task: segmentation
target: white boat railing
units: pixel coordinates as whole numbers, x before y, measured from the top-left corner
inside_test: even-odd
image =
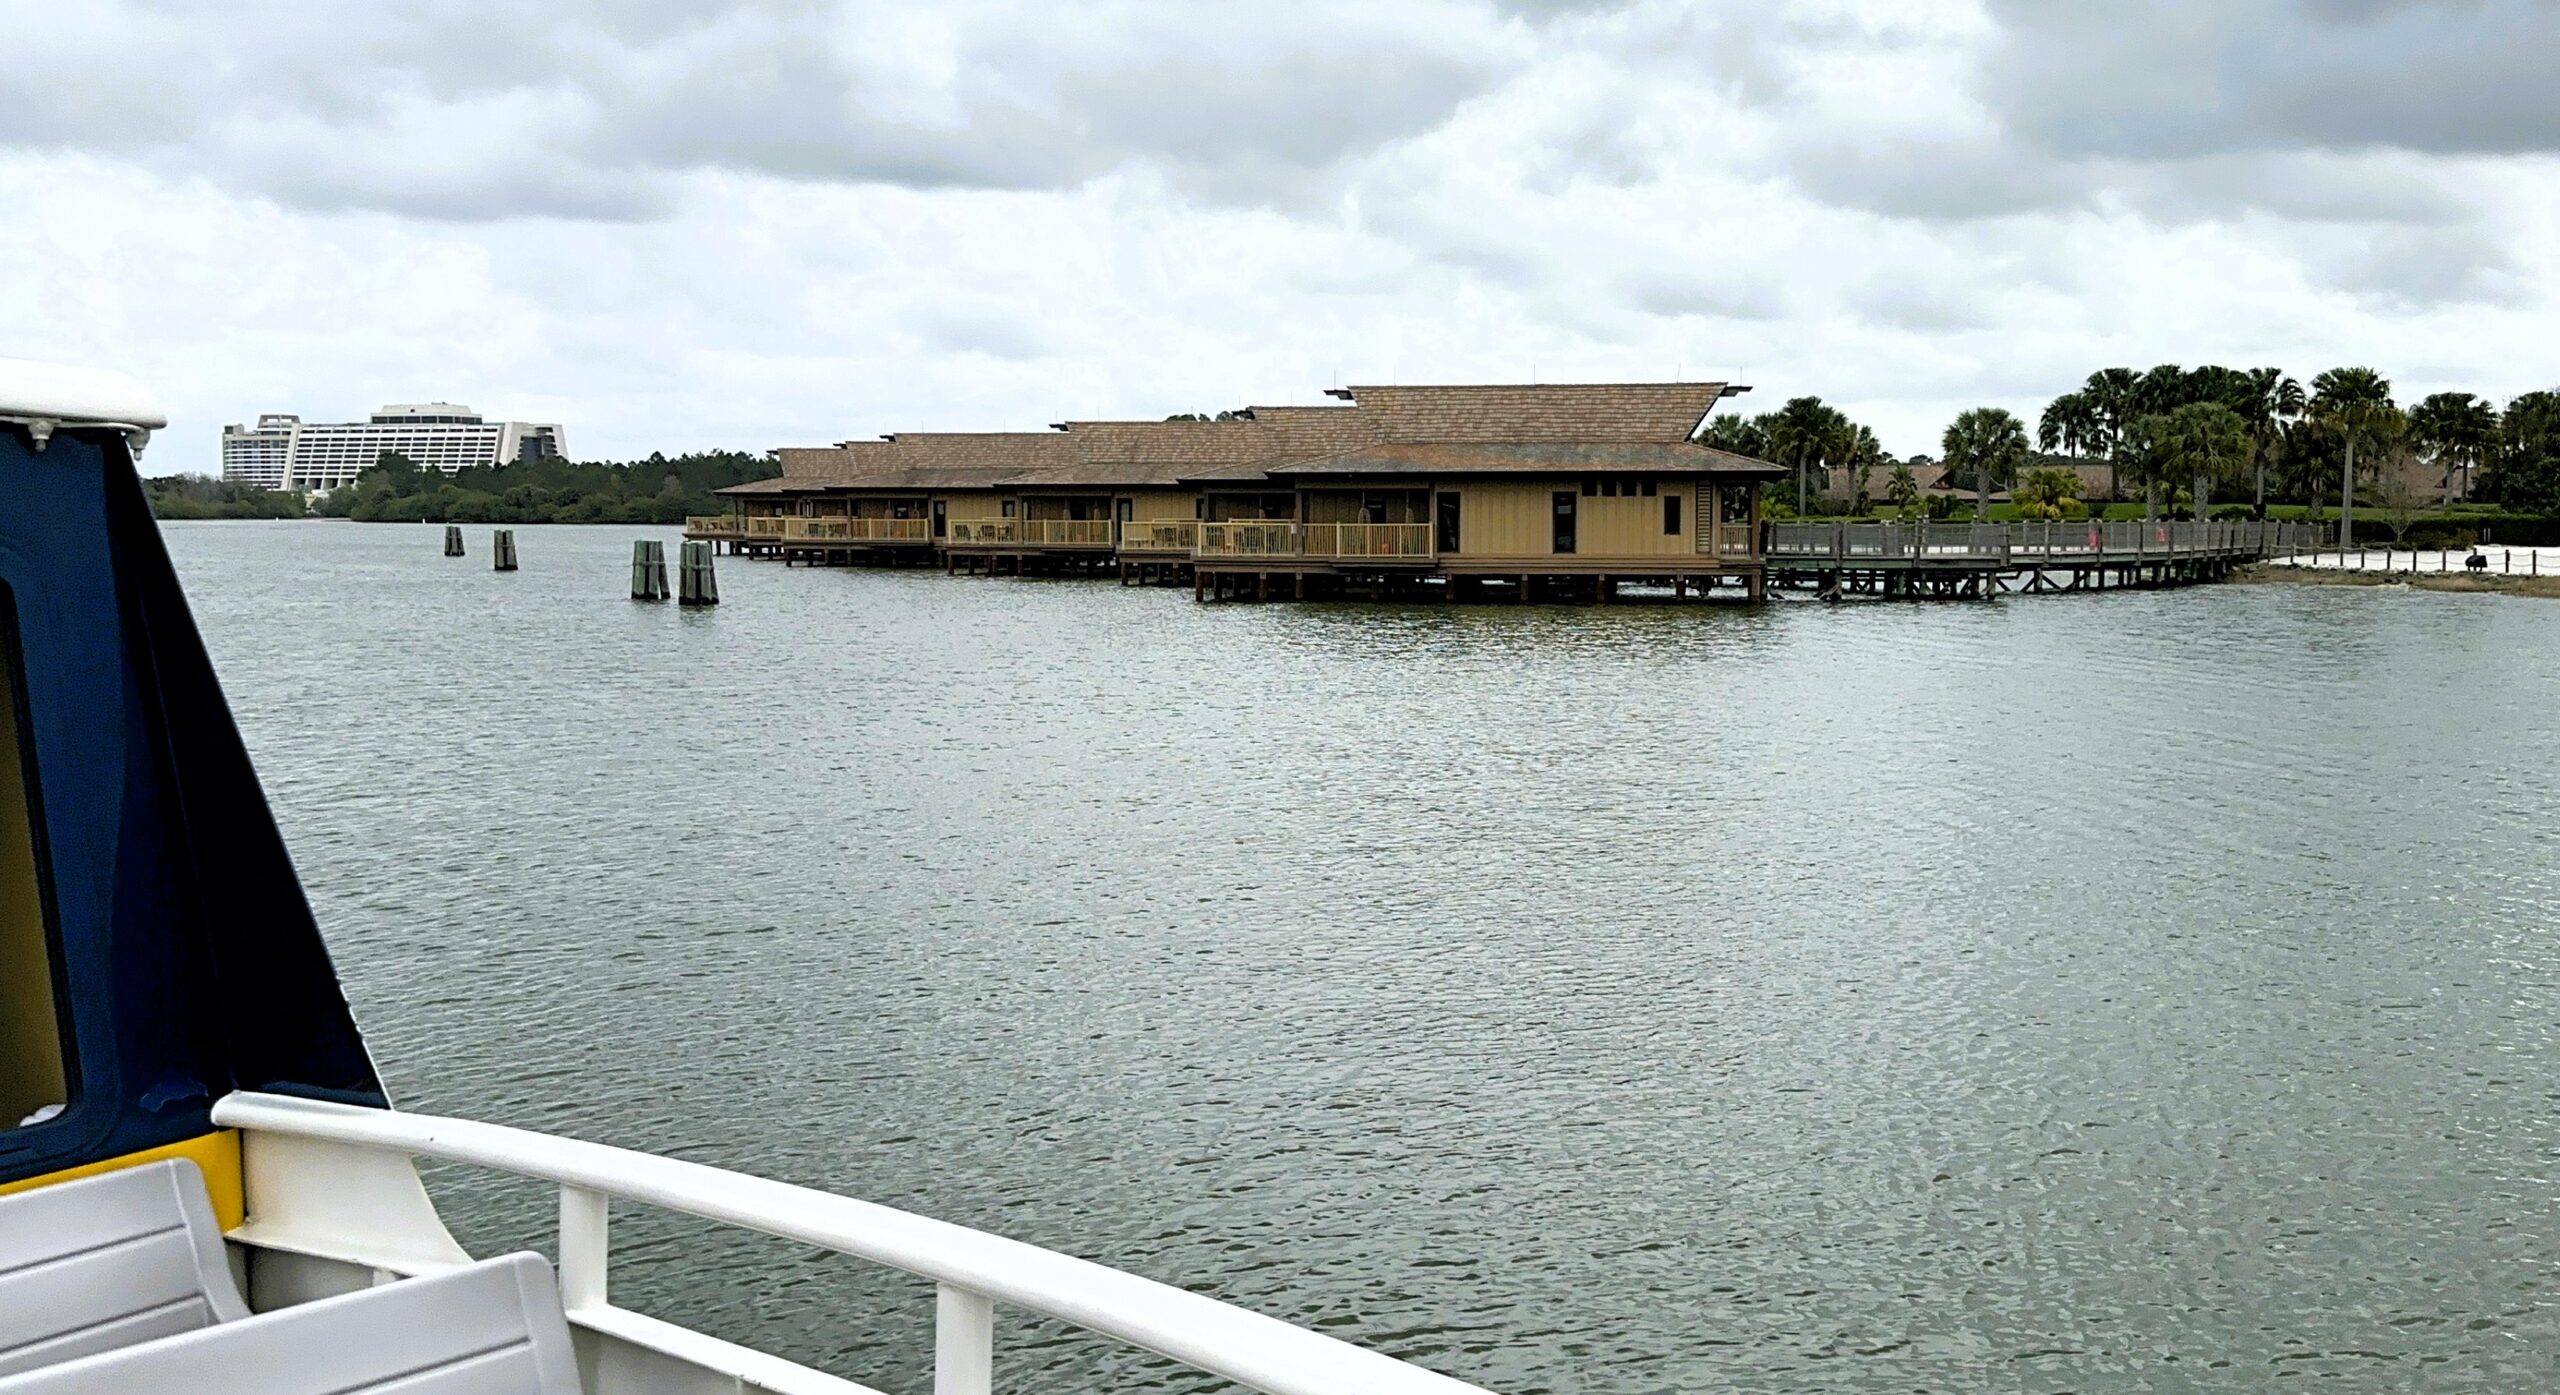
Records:
[[[239,1091],[215,1103],[212,1119],[218,1126],[385,1153],[450,1160],[549,1182],[560,1186],[559,1281],[568,1316],[592,1324],[633,1317],[606,1302],[607,1199],[636,1201],[890,1266],[937,1284],[934,1395],[988,1395],[992,1382],[993,1304],[1000,1302],[1058,1319],[1270,1395],[1486,1395],[1480,1387],[1184,1290],[1039,1247],[883,1206],[695,1163],[493,1124]]]

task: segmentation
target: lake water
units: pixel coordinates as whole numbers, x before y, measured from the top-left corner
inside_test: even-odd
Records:
[[[485,527],[454,562],[431,526],[174,524],[168,539],[388,1084],[403,1104],[672,1152],[986,1227],[1203,1291],[1510,1392],[2544,1388],[2560,1370],[2560,946],[2560,604],[2487,596],[2257,585],[1925,605],[1548,608],[1195,605],[1187,592],[720,561],[725,604],[699,613],[625,600],[629,543],[647,529],[519,529],[522,572],[492,574]],[[850,1261],[624,1207],[615,1214],[617,1300],[907,1395],[930,1390],[930,1288]],[[1212,1383],[1011,1311],[998,1314],[999,1389],[1210,1389]],[[548,1246],[548,1193],[444,1168],[432,1180],[467,1244]]]

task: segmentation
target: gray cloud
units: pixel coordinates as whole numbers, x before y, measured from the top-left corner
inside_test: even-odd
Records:
[[[1873,276],[1850,292],[1847,303],[1866,320],[1926,334],[1962,332],[1987,328],[1996,322],[1969,285],[1951,285],[1923,276],[1902,272]]]
[[[330,8],[326,21],[275,0],[201,12],[129,2],[90,8],[61,36],[55,62],[0,67],[0,148],[113,154],[297,206],[468,220],[524,215],[636,220],[665,210],[672,179],[711,169],[811,182],[1008,189],[1072,188],[1114,168],[1148,167],[1216,202],[1268,188],[1304,198],[1309,177],[1436,125],[1517,62],[1485,24],[1430,24],[1345,3],[1298,15],[1220,10],[1161,11],[1105,1],[1078,7],[1067,30],[1033,27],[1005,8],[860,7],[750,0],[716,11],[674,4],[533,6],[454,0]],[[64,79],[64,73],[116,74],[114,83]]]
[[[903,318],[925,348],[937,354],[973,353],[1019,363],[1049,357],[1052,348],[1036,323],[1026,321],[1017,311],[1005,305],[936,302],[917,307]]]
[[[1720,276],[1707,271],[1677,267],[1639,266],[1627,275],[1623,293],[1634,308],[1647,314],[1672,317],[1691,315],[1750,322],[1765,322],[1780,319],[1787,309],[1784,287],[1770,277],[1739,273]]]
[[[1928,135],[1870,142],[1826,141],[1793,149],[1786,165],[1798,187],[1822,201],[1900,218],[1962,222],[2052,209],[2086,202],[2095,193],[2088,180],[2051,161],[2021,158],[1997,139]]]
[[[2500,305],[2520,303],[2526,289],[2517,278],[2509,258],[2497,242],[2459,230],[2431,229],[2392,229],[2348,241],[2313,258],[2325,282],[2379,309],[2402,312],[2444,305]]]
[[[2560,51],[2560,9],[2538,0],[2452,0],[2436,3],[2264,0],[2128,9],[2059,0],[1987,0],[2001,33],[1979,93],[2021,143],[2057,155],[2157,160],[2264,151],[2397,149],[2438,154],[2511,154],[2560,150],[2560,84],[2551,81],[2551,57]]]

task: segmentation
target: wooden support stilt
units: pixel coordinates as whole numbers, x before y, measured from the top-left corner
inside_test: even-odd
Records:
[[[681,545],[679,567],[679,604],[687,606],[715,606],[719,600],[715,573],[709,545],[701,542],[686,542]]]
[[[650,540],[640,540],[634,542],[631,581],[631,597],[636,600],[662,601],[668,598],[668,585],[662,543]]]

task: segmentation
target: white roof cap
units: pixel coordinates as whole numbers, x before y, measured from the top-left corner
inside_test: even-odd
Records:
[[[167,425],[166,413],[152,393],[134,378],[111,370],[80,368],[21,359],[0,358],[0,420],[27,424],[41,445],[58,426],[105,426],[123,427],[138,447],[150,433]]]

